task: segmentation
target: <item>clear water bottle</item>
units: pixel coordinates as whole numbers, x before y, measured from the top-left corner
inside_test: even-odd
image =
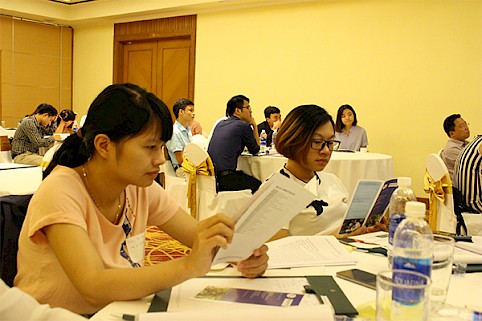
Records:
[[[271,146],[273,150],[276,150],[275,143],[275,141],[278,129],[275,129],[272,135],[272,137]]]
[[[265,130],[263,129],[260,134],[260,148],[261,152],[265,152],[267,147],[267,134]]]
[[[389,206],[389,241],[390,245],[393,245],[393,239],[396,228],[405,217],[405,206],[408,201],[416,201],[416,197],[414,193],[410,188],[411,184],[411,178],[407,177],[398,177],[397,182],[398,188],[394,191],[390,199]]]
[[[425,203],[409,201],[406,204],[405,213],[406,217],[398,226],[394,234],[393,249],[393,269],[408,270],[421,273],[429,277],[431,276],[433,253],[433,235],[430,227],[425,220]]]

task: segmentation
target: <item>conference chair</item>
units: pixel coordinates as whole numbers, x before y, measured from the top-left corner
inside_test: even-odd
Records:
[[[234,217],[247,201],[251,195],[251,190],[223,192],[216,193],[216,181],[213,164],[206,150],[194,143],[190,143],[186,145],[183,153],[184,159],[182,167],[188,175],[188,193],[187,191],[188,205],[192,216],[198,220],[202,220],[217,213],[222,212],[232,217]]]
[[[452,233],[456,233],[457,219],[454,209],[454,202],[452,188],[452,182],[446,166],[438,154],[430,154],[426,161],[426,170],[424,178],[424,191],[429,194],[429,224],[433,231],[439,231]]]
[[[209,149],[208,148],[208,143],[209,143],[206,137],[200,134],[199,134],[192,136],[191,142],[196,144],[203,148],[205,150]]]
[[[187,185],[186,180],[177,176],[175,172],[168,154],[166,149],[164,149],[164,155],[167,161],[160,167],[160,174],[164,173],[164,180],[162,185],[168,194],[173,197],[182,209],[189,212],[187,198],[186,200],[187,189]]]
[[[430,193],[429,223],[433,231],[438,231],[475,236],[482,236],[482,214],[470,213],[463,203],[460,191],[453,187],[447,168],[445,164],[438,154],[430,154],[427,159],[426,166],[426,171],[424,180],[425,192]]]
[[[18,237],[27,212],[28,205],[33,194],[28,195],[15,195],[1,196],[0,199],[0,277],[8,286],[12,287],[14,278],[17,272],[17,267]]]

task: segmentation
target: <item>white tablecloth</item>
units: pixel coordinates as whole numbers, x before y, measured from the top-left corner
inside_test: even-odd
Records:
[[[358,261],[356,265],[299,268],[291,269],[284,269],[268,270],[265,276],[295,276],[318,275],[332,275],[338,284],[355,308],[360,309],[367,305],[374,304],[376,297],[376,291],[342,279],[335,276],[337,271],[341,271],[347,269],[358,268],[375,274],[384,270],[388,270],[388,263],[386,257],[376,254],[369,254],[357,252],[353,252]],[[482,305],[480,299],[482,292],[480,285],[482,281],[482,273],[471,273],[460,276],[452,276],[450,282],[447,298],[447,303],[459,307],[467,307],[478,310],[482,310]],[[122,320],[122,314],[132,314],[145,313],[149,306],[152,296],[143,299],[131,301],[117,301],[110,304],[93,316],[90,320]],[[210,275],[227,276],[239,276],[239,272],[234,268],[228,268],[222,271],[209,273]],[[219,308],[220,313],[224,312],[222,303]]]
[[[0,163],[0,195],[18,195],[33,194],[38,188],[42,180],[42,168],[38,166],[34,166],[11,163]]]
[[[355,188],[358,180],[363,179],[368,179],[387,180],[393,178],[394,174],[393,161],[392,156],[378,153],[364,153],[358,152],[354,153],[342,152],[333,152],[330,160],[324,171],[335,174],[344,184],[350,196]],[[272,155],[259,156],[243,155],[238,158],[238,169],[263,181],[273,173],[279,170],[286,162],[286,158],[278,154],[274,156]]]

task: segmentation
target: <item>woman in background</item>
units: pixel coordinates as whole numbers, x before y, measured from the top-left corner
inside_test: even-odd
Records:
[[[357,125],[357,118],[356,113],[352,106],[346,104],[339,107],[337,114],[335,130],[335,137],[340,143],[339,149],[342,150],[359,151],[361,147],[366,148],[368,143],[367,135],[365,129]]]
[[[14,284],[41,302],[56,307],[63,307],[80,314],[91,315],[112,301],[137,299],[176,285],[188,279],[201,276],[208,272],[217,247],[226,248],[233,238],[235,221],[223,214],[217,214],[199,223],[179,207],[154,180],[164,162],[164,145],[172,136],[172,122],[169,110],[163,102],[154,95],[133,84],[115,84],[107,87],[91,104],[84,126],[75,134],[69,136],[55,155],[46,172],[46,177],[32,199],[19,237],[18,272]],[[145,229],[149,225],[155,225],[192,249],[189,256],[150,266],[144,266]],[[263,274],[267,266],[267,246],[262,246],[249,258],[238,263],[237,268],[245,277],[256,277]]]
[[[72,134],[73,132],[73,126],[75,121],[76,115],[76,113],[69,109],[63,109],[59,114],[57,118],[57,128],[55,132],[56,133],[58,134],[63,133],[67,133]]]
[[[289,226],[278,232],[271,240],[293,235],[334,235],[338,237],[344,237],[348,235],[338,235],[347,208],[348,194],[342,182],[334,174],[323,172],[331,157],[332,152],[339,148],[340,142],[335,140],[334,123],[332,117],[322,108],[316,105],[303,105],[297,107],[290,112],[279,128],[275,143],[278,152],[288,158],[287,163],[279,172],[303,186],[317,196],[316,200],[309,205],[305,210],[295,216],[290,222]],[[367,228],[363,226],[349,234],[356,235],[379,230],[387,228],[383,224],[377,223],[377,225]]]

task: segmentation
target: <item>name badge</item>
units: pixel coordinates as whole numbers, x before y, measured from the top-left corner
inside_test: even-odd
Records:
[[[132,261],[136,263],[141,261],[144,259],[145,251],[145,231],[134,236],[130,237],[126,239],[126,243],[129,255]]]

